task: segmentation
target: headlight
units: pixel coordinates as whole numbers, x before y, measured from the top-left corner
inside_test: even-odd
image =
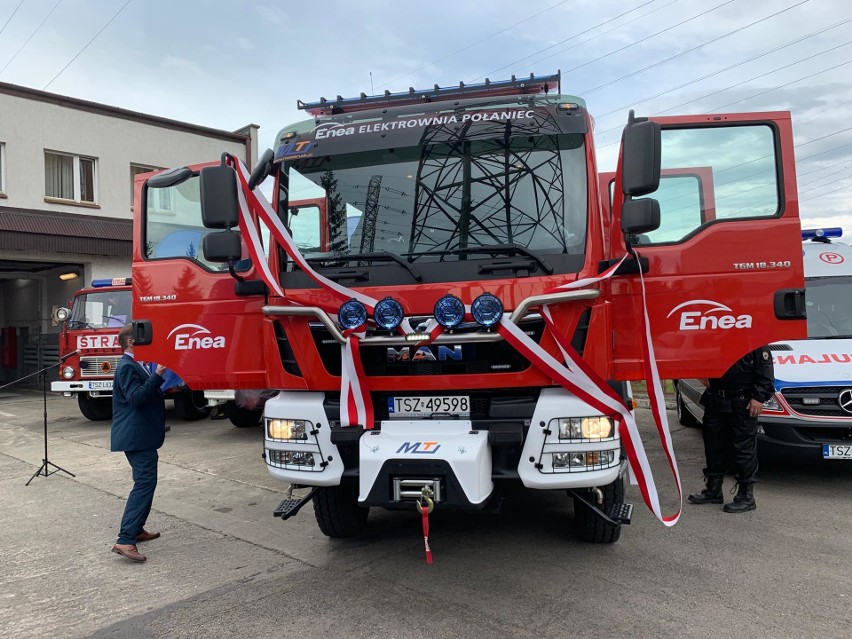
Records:
[[[309,452],[283,451],[279,450],[271,450],[267,449],[267,457],[271,465],[280,466],[290,465],[311,467],[315,466],[315,462],[313,453]]]
[[[66,379],[70,379],[74,377],[75,370],[72,366],[67,366],[62,369],[62,376]]]
[[[437,322],[445,328],[452,328],[460,324],[464,317],[464,305],[460,299],[452,295],[446,295],[437,301],[434,308],[434,316]]]
[[[267,422],[267,431],[269,439],[284,440],[307,440],[308,421],[300,420],[276,419],[269,419]]]
[[[484,293],[475,299],[471,306],[471,312],[474,320],[485,327],[489,327],[494,325],[501,319],[503,311],[503,305],[497,297],[490,293]]]
[[[404,314],[403,308],[399,302],[390,297],[386,297],[378,302],[375,306],[374,311],[374,317],[376,325],[387,330],[393,330],[398,327],[403,320]]]
[[[768,410],[777,411],[781,411],[782,409],[774,394],[763,404],[764,409]]]
[[[601,466],[606,467],[612,464],[615,459],[615,451],[609,450],[604,451],[592,451],[576,453],[554,453],[552,464],[554,469],[593,466]]]
[[[559,439],[602,439],[612,437],[613,431],[613,422],[610,417],[601,416],[591,417],[563,418],[559,419]]]
[[[338,312],[338,320],[341,326],[345,329],[354,329],[366,323],[367,319],[367,311],[365,306],[357,300],[352,299],[342,304]]]

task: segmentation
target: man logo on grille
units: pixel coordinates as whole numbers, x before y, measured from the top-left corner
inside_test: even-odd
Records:
[[[838,398],[838,403],[843,411],[847,413],[852,414],[852,389],[845,389],[839,393]]]

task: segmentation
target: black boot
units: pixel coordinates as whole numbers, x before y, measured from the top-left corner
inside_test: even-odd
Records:
[[[722,504],[724,500],[722,493],[723,476],[709,476],[705,478],[706,486],[703,490],[698,493],[692,494],[688,496],[688,502],[695,504]]]
[[[746,484],[740,483],[738,486],[738,491],[732,503],[725,504],[723,511],[729,513],[738,513],[750,511],[756,509],[756,503],[753,496],[753,483]]]

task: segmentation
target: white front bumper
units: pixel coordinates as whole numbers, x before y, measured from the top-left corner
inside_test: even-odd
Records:
[[[93,380],[67,381],[55,381],[51,383],[51,390],[55,392],[87,392],[92,391],[111,392],[113,387],[113,379],[107,380]]]

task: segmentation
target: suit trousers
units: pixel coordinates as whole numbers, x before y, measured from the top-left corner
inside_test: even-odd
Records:
[[[157,480],[158,454],[157,450],[145,450],[141,451],[124,451],[131,468],[134,485],[127,499],[117,544],[135,544],[137,537],[143,530],[152,506]]]

